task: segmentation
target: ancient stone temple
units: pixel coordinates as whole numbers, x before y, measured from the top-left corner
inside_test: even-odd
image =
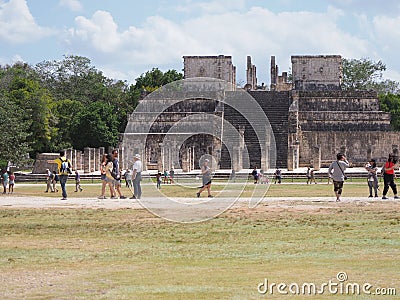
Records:
[[[135,111],[131,116],[120,148],[124,154],[123,161],[126,166],[136,152],[141,154],[147,168],[161,170],[179,167],[186,171],[198,168],[202,157],[207,154],[215,158],[215,168],[237,170],[248,167],[268,169],[277,167],[291,170],[299,167],[312,165],[316,170],[335,159],[336,153],[343,152],[355,166],[363,166],[369,158],[375,158],[381,163],[390,152],[398,153],[400,142],[400,133],[392,131],[390,113],[381,112],[376,92],[372,91],[345,91],[341,90],[342,74],[342,58],[338,55],[298,56],[292,56],[292,81],[289,81],[288,73],[283,71],[280,76],[275,57],[271,57],[270,73],[271,77],[270,90],[257,86],[256,67],[251,61],[251,57],[247,57],[247,83],[244,89],[236,88],[236,68],[232,65],[232,56],[184,56],[184,77],[193,81],[203,78],[195,87],[201,87],[201,94],[192,94],[178,85],[165,94],[156,93],[142,100],[144,110]],[[229,83],[230,87],[215,88],[223,83],[214,84],[208,87],[206,78],[213,78]],[[172,137],[175,133],[171,129],[178,127],[179,135],[188,137],[182,141],[170,138],[164,143],[165,137]],[[206,132],[195,134],[198,128],[212,128]],[[231,134],[223,133],[230,130]]]
[[[120,148],[123,155],[122,160],[129,165],[134,154],[140,154],[148,170],[156,170],[160,171],[178,168],[185,172],[200,168],[204,158],[208,158],[214,169],[227,168],[239,171],[244,168],[248,169],[254,163],[265,169],[275,166],[276,154],[276,149],[273,131],[269,122],[258,103],[246,92],[242,90],[236,90],[236,86],[218,79],[197,77],[172,83],[165,86],[143,99],[129,119]],[[231,122],[230,116],[236,116],[237,111],[241,111],[235,122]],[[254,118],[253,124],[256,128],[251,128],[249,121]],[[252,142],[245,143],[249,136]]]

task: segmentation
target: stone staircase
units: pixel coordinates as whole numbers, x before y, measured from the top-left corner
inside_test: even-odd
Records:
[[[270,123],[274,133],[276,148],[276,167],[283,168],[287,168],[288,138],[288,115],[290,103],[290,92],[258,91],[249,91],[250,95],[259,103]],[[261,164],[261,156],[259,142],[254,130],[250,124],[241,114],[231,107],[225,104],[224,111],[224,118],[238,129],[243,125],[245,129],[244,139],[249,153],[250,161],[250,167],[255,167],[260,168]],[[229,153],[224,146],[221,153],[221,169],[230,169],[231,165]]]

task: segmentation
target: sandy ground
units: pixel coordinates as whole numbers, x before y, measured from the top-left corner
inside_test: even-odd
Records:
[[[164,208],[168,207],[171,200],[178,203],[193,204],[199,204],[198,198],[171,198],[155,197],[145,198],[141,200],[127,199],[112,199],[82,198],[70,198],[67,200],[61,200],[57,198],[47,197],[28,197],[12,195],[12,196],[5,195],[0,197],[0,208],[93,208],[116,209],[128,208],[135,209],[146,208],[150,204],[155,207]],[[250,207],[250,208],[262,206],[278,207],[305,206],[307,207],[334,206],[347,203],[353,203],[361,205],[365,205],[383,202],[400,205],[400,201],[395,201],[391,199],[383,201],[379,198],[355,197],[343,197],[341,202],[335,202],[335,197],[311,197],[307,198],[301,197],[266,197],[259,203],[252,202],[251,198],[240,198],[236,200],[229,198],[215,198],[211,201],[215,203],[221,203],[224,205],[228,203],[233,203],[233,207]]]

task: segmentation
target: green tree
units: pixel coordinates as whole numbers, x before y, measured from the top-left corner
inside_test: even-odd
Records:
[[[117,116],[113,107],[104,102],[98,101],[100,102],[94,102],[86,106],[75,115],[72,117],[71,132],[72,130],[71,136],[74,147],[81,150],[86,147],[102,147],[116,146],[119,139],[118,122]]]
[[[127,115],[134,110],[139,100],[140,92],[136,90],[133,85],[129,85],[124,81],[110,79],[104,76],[102,72],[93,67],[89,59],[81,56],[65,56],[62,61],[45,61],[35,66],[43,85],[49,89],[53,95],[57,104],[55,107],[56,119],[59,122],[57,126],[57,137],[65,143],[69,143],[74,147],[78,147],[72,142],[80,139],[74,135],[79,133],[70,130],[71,125],[65,117],[68,103],[74,106],[69,109],[75,116],[80,110],[76,103],[80,103],[85,106],[95,103],[103,102],[112,107],[118,119],[118,131],[124,132],[127,122]]]
[[[21,109],[20,119],[30,125],[29,126],[28,130],[30,134],[28,138],[28,141],[32,149],[31,155],[32,157],[38,152],[43,152],[49,149],[53,131],[52,114],[50,110],[50,106],[52,102],[52,98],[49,92],[41,87],[38,81],[17,76],[11,82],[7,92],[9,99],[15,103],[17,107]]]
[[[382,110],[391,113],[391,123],[393,127],[394,130],[399,131],[400,131],[400,96],[398,93],[397,95],[393,94],[386,94],[380,96],[380,105]]]
[[[1,101],[0,110],[0,133],[1,131],[0,140],[0,166],[2,167],[6,165],[9,160],[18,166],[24,165],[29,159],[27,155],[30,150],[29,135],[28,130],[30,123],[20,117],[25,113],[14,101],[11,101],[0,89],[0,103]]]
[[[342,63],[343,65],[343,75],[342,88],[345,90],[376,90],[378,94],[395,93],[399,91],[399,83],[388,79],[383,80],[383,73],[386,69],[386,65],[381,61],[375,62],[369,59],[365,58],[359,59],[343,59]]]
[[[164,73],[157,68],[154,68],[150,71],[148,71],[140,76],[141,77],[136,78],[135,89],[141,91],[145,90],[147,92],[151,92],[162,86],[174,81],[183,79],[183,75],[175,70],[169,70]]]
[[[52,111],[54,111],[55,119],[57,126],[55,131],[53,135],[52,146],[51,151],[56,152],[60,149],[64,149],[74,147],[73,142],[73,127],[72,122],[73,118],[83,110],[84,106],[81,102],[74,100],[65,99],[55,102],[52,106]]]

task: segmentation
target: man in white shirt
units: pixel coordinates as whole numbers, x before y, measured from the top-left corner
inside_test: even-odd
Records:
[[[334,191],[336,196],[336,201],[339,202],[343,187],[344,180],[348,179],[347,178],[344,172],[349,166],[349,162],[347,160],[345,155],[341,153],[337,153],[337,160],[331,163],[331,164],[328,170],[328,176],[330,176],[333,180],[334,187]]]
[[[132,177],[134,192],[133,198],[132,196],[131,199],[141,199],[142,192],[141,189],[140,181],[142,180],[141,174],[142,170],[142,164],[139,153],[138,155],[137,153],[134,158],[133,172]]]

